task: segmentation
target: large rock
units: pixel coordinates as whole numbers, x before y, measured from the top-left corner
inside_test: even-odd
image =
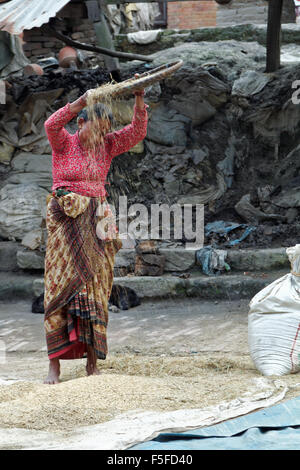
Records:
[[[0,271],[5,271],[3,272],[12,271],[18,271],[19,267],[17,261],[17,253],[20,248],[20,244],[15,242],[9,241],[1,241],[0,244]]]
[[[125,249],[123,248],[116,254],[115,259],[115,264],[114,266],[118,268],[124,267],[128,268],[132,267],[133,268],[135,263],[135,259],[136,253],[134,249]]]
[[[33,293],[35,297],[39,297],[40,295],[44,294],[45,287],[44,284],[44,278],[40,277],[39,278],[35,278],[33,282]]]
[[[135,268],[134,273],[138,276],[159,276],[163,274],[165,262],[165,257],[161,254],[144,253],[142,254],[136,255],[135,262]]]
[[[27,233],[23,238],[21,243],[24,247],[29,248],[32,250],[34,250],[40,247],[46,247],[47,235],[47,229],[43,228],[45,229],[40,228],[42,229],[37,229]]]
[[[280,194],[272,199],[272,202],[276,205],[280,207],[287,208],[293,208],[300,207],[300,186],[299,186],[292,188],[283,190]]]
[[[283,132],[293,134],[300,123],[300,107],[293,103],[290,96],[279,106],[275,104],[275,96],[280,92],[278,87],[274,86],[273,91],[273,98],[274,102],[268,106],[251,107],[244,116],[244,122],[253,124],[253,132],[256,137],[264,138],[266,142],[270,142],[276,145],[280,142],[280,138]]]
[[[201,66],[195,67],[184,65],[176,73],[166,80],[167,85],[173,92],[173,98],[169,104],[180,113],[189,118],[194,125],[198,125],[212,117],[216,113],[218,108],[224,104],[228,99],[230,92],[230,87],[221,80],[211,74]]]
[[[242,40],[236,40],[229,38],[220,42],[216,42],[204,40],[200,44],[194,41],[190,37],[188,42],[179,44],[173,47],[155,52],[151,56],[152,61],[150,66],[156,67],[166,63],[175,61],[180,59],[184,61],[185,66],[198,67],[200,66],[205,67],[209,70],[213,67],[214,70],[218,69],[218,73],[226,79],[233,80],[239,77],[241,70],[246,70],[253,69],[254,65],[265,65],[266,53],[266,47],[256,42],[250,42]],[[140,61],[132,61],[129,63],[120,64],[123,70],[128,71],[128,75],[132,77],[132,72],[140,63]],[[173,78],[174,80],[178,72],[174,72]],[[215,28],[210,28],[212,34]],[[146,71],[150,67],[147,65]]]
[[[5,182],[8,184],[30,184],[35,183],[50,192],[51,192],[52,182],[52,156],[47,154],[41,155],[30,153],[21,152],[13,158],[11,164],[12,170]]]
[[[20,270],[19,272],[9,273],[0,272],[0,300],[7,302],[8,300],[23,299],[27,299],[31,301],[34,297],[33,284],[36,279],[36,274],[29,273],[25,273]]]
[[[228,250],[227,257],[227,261],[233,271],[257,271],[268,272],[283,269],[288,269],[290,265],[285,248],[275,248],[273,249],[242,250],[244,249],[236,250]]]
[[[240,77],[233,83],[232,90],[232,95],[236,95],[248,97],[249,96],[261,92],[268,82],[272,80],[273,78],[272,74],[268,74],[260,72],[253,70],[249,70],[242,73]]]
[[[51,153],[51,148],[45,130],[44,123],[49,115],[49,109],[51,106],[62,93],[65,90],[61,88],[59,89],[52,89],[45,91],[41,91],[34,93],[29,93],[19,106],[8,97],[8,105],[5,114],[0,122],[0,142],[5,143],[14,147],[21,149],[25,152],[31,152],[39,154],[47,154]]]
[[[191,120],[193,124],[200,124],[205,121],[213,117],[217,110],[206,100],[201,98],[194,92],[189,92],[186,97],[180,96],[175,100],[175,99],[170,102],[170,106],[171,106],[183,115],[187,117]]]
[[[14,146],[8,144],[4,142],[3,142],[1,143],[0,144],[0,163],[7,165],[9,165],[11,161],[12,156],[15,150]]]
[[[274,177],[275,181],[281,188],[283,190],[289,189],[293,180],[300,174],[300,144],[298,144],[290,151],[288,153],[285,157],[280,163],[275,173]]]
[[[164,270],[165,272],[180,271],[185,271],[191,269],[195,264],[195,250],[188,250],[184,248],[169,249],[167,248],[160,248],[160,253],[165,256],[165,265]]]
[[[44,260],[45,256],[44,253],[40,253],[39,251],[33,250],[19,250],[17,253],[17,262],[19,267],[25,270],[28,269],[33,270],[31,269],[44,270]]]
[[[52,156],[47,154],[42,155],[25,152],[21,152],[14,156],[11,164],[12,170],[17,172],[24,173],[44,173],[51,174],[52,166]]]
[[[21,240],[28,232],[41,227],[42,220],[46,218],[46,196],[48,195],[48,191],[40,187],[35,183],[31,184],[6,184],[0,191],[0,235],[5,238]]]
[[[191,120],[181,114],[180,114],[175,110],[163,104],[155,108],[151,114],[151,118],[148,125],[147,138],[150,140],[163,145],[170,146],[182,145],[185,146],[187,141],[187,131]]]

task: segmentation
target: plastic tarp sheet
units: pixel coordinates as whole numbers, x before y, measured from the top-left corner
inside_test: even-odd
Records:
[[[175,450],[300,450],[300,396],[295,398],[268,408],[214,425],[180,433],[161,433],[154,439],[131,447],[127,450],[158,450],[156,449]]]
[[[159,28],[158,30],[140,31],[135,32],[127,34],[128,41],[131,43],[144,44],[148,44],[156,41],[158,37],[161,30]]]
[[[23,50],[21,41],[19,37],[8,33],[4,31],[0,31],[0,77],[5,78],[12,73],[17,72],[23,69],[30,61],[26,57]]]
[[[232,222],[217,221],[210,223],[206,224],[205,229],[205,235],[208,236],[214,233],[224,236],[227,235],[234,230],[240,228],[246,228],[240,238],[228,242],[228,246],[233,246],[244,240],[252,231],[256,230],[256,227]]]

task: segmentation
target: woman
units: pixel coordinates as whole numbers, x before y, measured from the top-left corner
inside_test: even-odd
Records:
[[[110,132],[111,117],[104,106],[98,103],[94,108],[97,118],[95,122],[90,120],[86,111],[88,92],[72,103],[68,103],[50,116],[45,123],[45,128],[53,153],[52,159],[53,191],[47,198],[47,230],[48,234],[45,261],[44,321],[49,361],[49,372],[44,384],[59,384],[60,368],[60,359],[77,359],[87,355],[86,371],[88,375],[100,374],[97,368],[97,359],[105,359],[107,354],[106,330],[108,321],[108,300],[110,296],[113,280],[114,255],[123,246],[106,199],[105,180],[111,164],[112,158],[129,150],[146,136],[148,116],[143,91],[135,92],[134,114],[131,124],[118,131]],[[77,115],[78,131],[73,135],[69,134],[64,126]],[[108,231],[99,236],[98,226],[103,217],[107,220]],[[91,133],[95,134],[95,125],[99,139],[99,147],[91,146]]]

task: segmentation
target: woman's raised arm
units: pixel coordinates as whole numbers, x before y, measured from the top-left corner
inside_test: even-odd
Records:
[[[75,117],[86,105],[87,96],[89,91],[88,91],[78,99],[72,103],[68,103],[63,107],[59,109],[55,112],[45,121],[44,125],[47,136],[51,146],[54,151],[59,151],[65,148],[69,137],[69,133],[67,131],[64,127],[67,123]]]
[[[139,142],[145,138],[147,134],[148,115],[147,110],[148,105],[144,103],[144,90],[135,92],[135,101],[133,118],[131,123],[120,130],[107,134],[105,138],[108,152],[111,159],[120,154],[127,152]]]

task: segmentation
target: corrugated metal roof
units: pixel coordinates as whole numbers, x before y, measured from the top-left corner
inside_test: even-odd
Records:
[[[11,1],[2,5],[0,3],[0,29],[8,32],[12,34],[20,34],[25,29],[31,29],[34,27],[38,27],[45,23],[48,23],[49,19],[55,16],[57,12],[67,4],[71,0],[52,0],[48,1],[42,0],[11,0]]]

